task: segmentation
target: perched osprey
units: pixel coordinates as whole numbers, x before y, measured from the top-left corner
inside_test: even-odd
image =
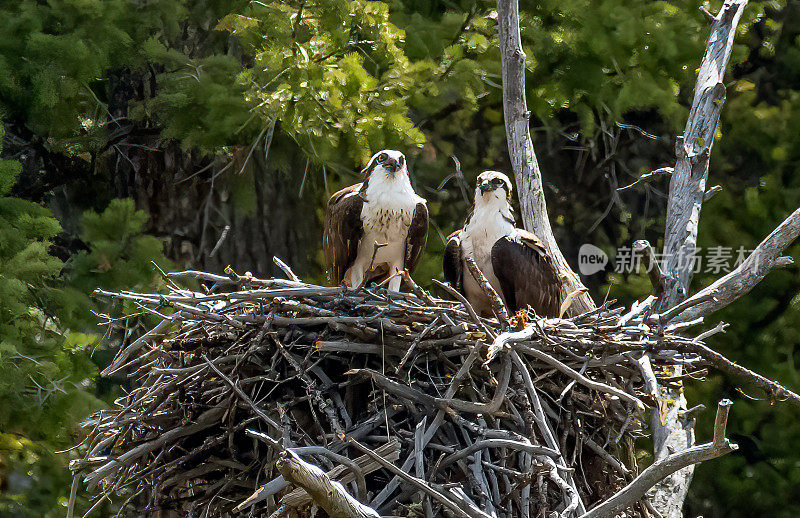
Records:
[[[512,190],[511,182],[505,174],[494,171],[486,171],[478,176],[474,206],[463,229],[455,232],[449,236],[443,260],[444,278],[467,298],[476,311],[484,315],[492,315],[492,309],[489,300],[466,267],[465,258],[470,256],[512,313],[529,305],[539,316],[558,317],[561,301],[561,282],[544,245],[534,234],[515,227],[512,208],[509,202]]]
[[[343,282],[350,287],[358,287],[365,281],[376,280],[380,282],[390,277],[388,288],[399,292],[401,277],[395,273],[406,269],[410,274],[416,266],[426,243],[428,226],[428,211],[425,199],[417,195],[412,188],[404,154],[394,150],[384,150],[373,155],[363,172],[363,181],[334,193],[329,199],[325,216],[323,243],[331,283],[339,284]]]

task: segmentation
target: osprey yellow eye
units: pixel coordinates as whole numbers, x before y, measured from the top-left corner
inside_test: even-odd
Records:
[[[385,153],[381,153],[377,158],[378,163],[382,163],[386,161],[388,157],[389,156]]]

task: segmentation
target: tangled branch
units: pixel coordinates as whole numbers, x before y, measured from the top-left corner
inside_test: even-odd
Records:
[[[184,514],[216,516],[251,510],[279,517],[317,505],[334,517],[447,513],[471,517],[530,517],[555,512],[562,516],[605,516],[601,510],[627,508],[632,515],[647,515],[644,489],[664,470],[655,465],[640,473],[632,459],[635,440],[643,434],[640,410],[661,405],[650,376],[678,363],[684,367],[684,378],[700,379],[710,364],[721,366],[698,348],[699,341],[673,333],[669,326],[632,323],[611,303],[570,319],[543,319],[520,312],[503,324],[479,317],[461,302],[435,298],[414,284],[411,294],[370,287],[353,290],[317,286],[298,281],[287,267],[290,280],[253,278],[228,271],[226,276],[194,271],[169,274],[172,279],[193,278],[206,287],[202,292],[173,286],[167,294],[98,291],[98,295],[132,301],[164,319],[150,331],[121,349],[108,371],[128,376],[131,388],[112,408],[98,412],[85,423],[89,431],[81,447],[84,455],[70,467],[98,498],[126,498],[130,508],[146,513],[169,509]],[[677,383],[675,376],[658,380],[660,384]]]

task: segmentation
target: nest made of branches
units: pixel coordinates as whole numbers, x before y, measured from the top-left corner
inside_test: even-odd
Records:
[[[504,330],[496,320],[479,318],[462,302],[434,298],[414,285],[414,293],[395,293],[375,286],[356,290],[307,284],[297,280],[243,278],[230,271],[228,277],[199,272],[180,272],[169,277],[196,277],[206,291],[192,292],[174,285],[169,294],[108,293],[104,295],[131,300],[163,319],[156,327],[122,348],[105,374],[127,375],[131,390],[111,408],[98,412],[85,423],[88,431],[83,447],[84,456],[70,466],[93,494],[118,500],[125,511],[148,515],[172,511],[181,516],[274,515],[310,515],[319,508],[338,514],[293,477],[289,460],[301,460],[334,478],[369,512],[398,516],[433,516],[442,515],[518,517],[580,514],[627,484],[637,473],[634,441],[643,434],[643,408],[657,405],[651,372],[662,373],[661,385],[679,382],[671,367],[682,364],[682,376],[700,377],[704,374],[702,358],[682,351],[691,340],[661,327],[627,323],[622,308],[603,307],[571,319],[544,319],[521,311]],[[649,516],[644,500],[626,509],[624,516]]]

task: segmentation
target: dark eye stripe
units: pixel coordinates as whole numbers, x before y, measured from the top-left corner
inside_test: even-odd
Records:
[[[377,158],[378,162],[384,162],[387,158],[387,154],[383,153],[381,153]]]

